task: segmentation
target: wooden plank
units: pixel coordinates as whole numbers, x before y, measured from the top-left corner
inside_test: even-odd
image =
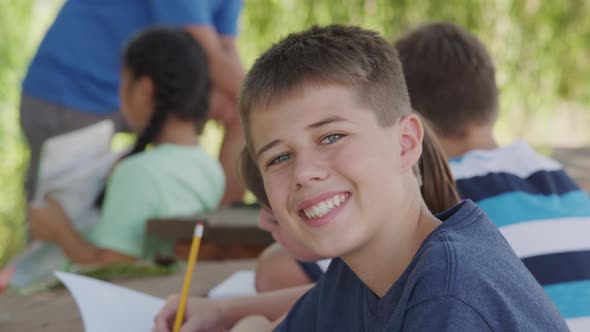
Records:
[[[191,241],[194,227],[197,222],[202,222],[205,226],[203,240],[216,245],[240,245],[267,246],[273,242],[272,236],[267,232],[262,230],[257,227],[258,214],[258,209],[245,207],[223,209],[212,213],[192,216],[149,220],[147,226],[146,231],[148,236],[155,236],[164,239],[172,239],[176,241]]]

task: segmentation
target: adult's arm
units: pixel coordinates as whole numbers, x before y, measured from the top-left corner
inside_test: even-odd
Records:
[[[184,27],[191,33],[204,49],[209,62],[211,77],[216,88],[222,90],[230,98],[237,101],[240,83],[244,76],[244,71],[239,61],[235,48],[229,47],[227,40],[235,39],[238,33],[238,19],[243,5],[242,0],[223,0],[223,3],[219,4],[220,8],[211,8],[211,1],[195,0],[148,0],[153,18],[153,24],[171,25]]]
[[[239,58],[235,44],[235,37],[227,36],[220,36],[213,27],[200,25],[190,25],[185,27],[195,38],[200,44],[206,53],[210,70],[211,78],[215,87],[220,90],[231,99],[237,101],[239,95],[240,85],[245,75],[245,73]]]

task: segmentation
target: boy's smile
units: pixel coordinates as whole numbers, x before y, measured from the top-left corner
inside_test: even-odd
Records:
[[[306,221],[311,226],[320,226],[324,224],[344,206],[350,196],[350,192],[337,192],[335,193],[326,193],[319,195],[316,197],[305,201],[301,203],[298,209],[300,217]]]
[[[360,105],[351,88],[335,85],[306,87],[270,104],[267,109],[255,109],[250,116],[252,139],[256,161],[260,169],[272,208],[282,227],[321,257],[339,256],[352,250],[376,235],[377,224],[390,220],[396,210],[393,198],[404,194],[399,176],[402,171],[400,150],[398,125],[382,126],[378,123],[374,111]]]

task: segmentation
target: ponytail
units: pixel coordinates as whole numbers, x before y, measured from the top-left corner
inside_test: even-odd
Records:
[[[133,148],[129,153],[125,155],[125,158],[141,152],[145,151],[146,147],[158,137],[160,133],[164,123],[166,119],[166,113],[164,108],[160,108],[156,107],[155,111],[153,113],[147,126],[141,133],[138,137],[135,144]]]
[[[143,152],[152,141],[158,137],[165,121],[166,117],[166,113],[164,109],[159,110],[157,105],[152,115],[150,121],[147,126],[138,137],[134,146],[131,151],[126,154],[122,156],[121,160],[131,156],[138,153]],[[106,193],[106,184],[100,192],[97,197],[95,201],[95,207],[102,208],[104,201]]]
[[[439,143],[431,127],[426,121],[422,121],[424,125],[423,149],[419,164],[421,183],[421,194],[427,206],[432,213],[439,213],[459,203],[460,200],[450,168],[443,153]]]

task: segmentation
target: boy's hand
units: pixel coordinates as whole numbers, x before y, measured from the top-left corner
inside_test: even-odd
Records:
[[[42,206],[31,204],[28,210],[28,215],[33,239],[54,242],[56,242],[60,230],[64,227],[64,223],[69,223],[69,220],[67,216],[59,203],[48,196],[46,199],[46,204]]]
[[[221,332],[226,330],[222,315],[222,311],[215,301],[203,298],[188,298],[184,320],[179,332]],[[172,332],[174,322],[179,302],[179,296],[175,295],[170,297],[165,305],[154,319],[154,323],[153,332]]]

